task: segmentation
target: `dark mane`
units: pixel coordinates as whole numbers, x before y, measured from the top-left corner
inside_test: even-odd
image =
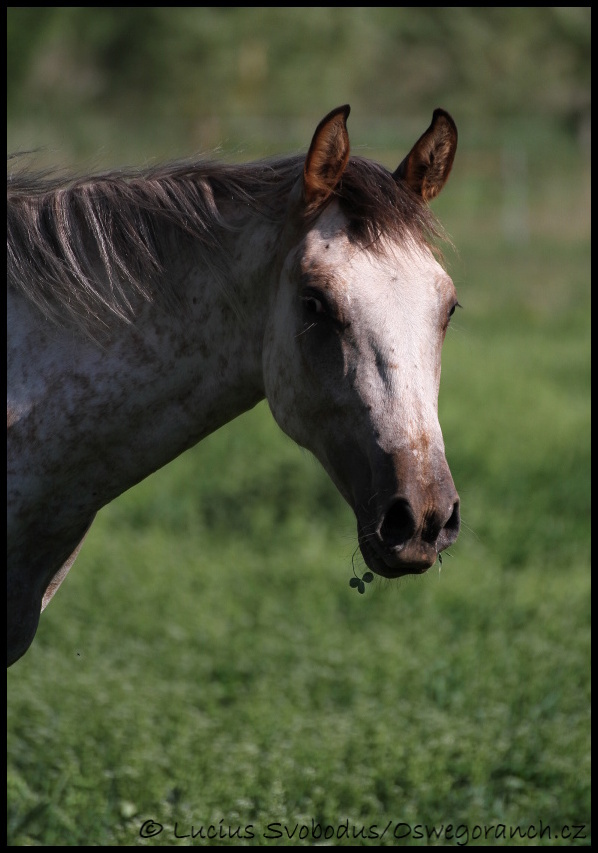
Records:
[[[164,271],[174,241],[192,240],[226,293],[224,236],[239,226],[243,211],[282,224],[290,191],[302,173],[304,156],[294,156],[238,165],[209,161],[179,162],[138,171],[115,171],[83,177],[64,178],[20,168],[7,175],[7,255],[8,283],[38,306],[44,315],[61,324],[69,323],[89,333],[109,329],[111,318],[131,323],[139,299],[175,304],[178,296],[169,289]],[[388,235],[432,245],[442,233],[429,208],[399,183],[381,165],[355,156],[349,161],[336,195],[349,219],[350,237],[361,244],[376,246],[379,236]],[[227,214],[232,200],[237,208],[234,220]],[[227,293],[233,304],[235,293]]]

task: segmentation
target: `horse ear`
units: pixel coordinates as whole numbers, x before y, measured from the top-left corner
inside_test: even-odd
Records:
[[[346,123],[350,110],[350,105],[344,105],[330,112],[319,124],[315,132],[304,164],[303,181],[303,200],[307,207],[316,208],[324,204],[334,191],[341,177],[349,158],[350,146]]]
[[[427,202],[436,197],[446,183],[452,167],[457,146],[457,128],[451,116],[443,109],[435,109],[431,125],[419,139],[393,174],[396,181],[403,181]]]

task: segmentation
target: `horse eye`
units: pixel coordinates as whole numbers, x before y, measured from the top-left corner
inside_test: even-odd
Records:
[[[454,314],[457,307],[462,307],[459,302],[456,302],[451,308],[449,312],[449,321],[453,314]]]
[[[326,309],[324,301],[313,295],[303,296],[302,299],[303,303],[309,312],[313,314],[322,314],[326,313]]]

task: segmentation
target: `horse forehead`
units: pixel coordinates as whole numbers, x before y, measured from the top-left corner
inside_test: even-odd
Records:
[[[387,237],[379,237],[375,247],[363,247],[351,241],[347,233],[347,219],[334,202],[319,218],[305,238],[301,264],[302,272],[324,279],[329,286],[354,291],[356,286],[365,284],[366,288],[389,287],[397,293],[411,288],[414,296],[439,295],[453,287],[450,277],[438,262],[429,248],[407,237],[400,241]]]

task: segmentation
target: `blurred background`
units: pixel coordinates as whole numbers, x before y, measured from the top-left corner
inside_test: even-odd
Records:
[[[278,431],[264,402],[102,510],[71,573],[43,617],[32,649],[8,672],[8,844],[168,845],[193,843],[190,826],[220,826],[215,845],[314,845],[314,826],[362,828],[359,845],[453,845],[445,830],[431,843],[427,828],[462,827],[459,843],[501,846],[590,844],[590,553],[590,8],[204,7],[9,7],[7,14],[7,151],[34,151],[34,163],[84,170],[147,164],[202,152],[235,161],[306,150],[317,123],[332,108],[349,102],[352,151],[394,169],[428,125],[436,106],[450,111],[459,129],[459,148],[450,181],[433,207],[457,246],[446,258],[462,304],[445,342],[439,409],[447,456],[462,501],[463,531],[441,568],[398,583],[376,582],[360,597],[348,585],[356,539],[353,518],[316,462]],[[140,826],[150,818],[164,828],[150,840],[140,839]],[[505,826],[505,834],[476,834],[488,826]],[[273,821],[284,835],[264,831]],[[356,842],[335,836],[337,846]]]

